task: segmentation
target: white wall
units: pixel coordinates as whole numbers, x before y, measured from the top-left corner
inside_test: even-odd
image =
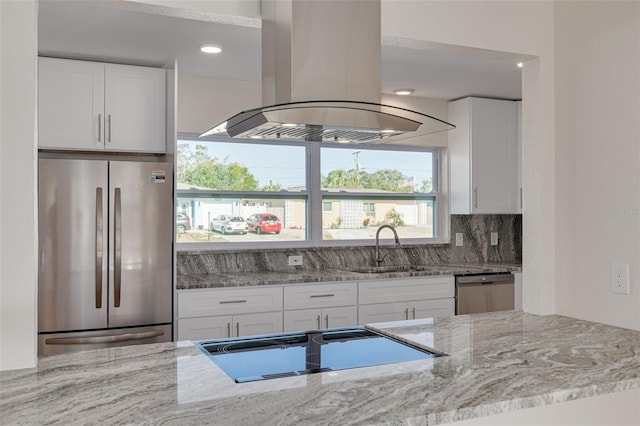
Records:
[[[555,8],[556,142],[557,198],[556,212],[557,224],[557,313],[570,316],[640,330],[640,6],[640,2],[558,2]],[[631,295],[622,295],[611,293],[610,266],[613,262],[630,264]]]
[[[37,32],[36,23],[37,5],[35,0],[10,1],[2,0],[0,4],[0,213],[0,370],[34,367],[36,360],[37,307],[36,298],[36,253],[37,245],[36,222],[36,102]]]
[[[200,134],[243,110],[261,106],[261,82],[214,79],[210,78],[184,75],[179,75],[178,84],[178,132]]]

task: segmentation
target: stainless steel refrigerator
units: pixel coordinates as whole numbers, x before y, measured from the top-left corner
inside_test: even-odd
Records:
[[[172,341],[172,284],[173,186],[172,165],[165,163],[61,159],[39,159],[39,234],[38,353],[44,355],[113,346]]]

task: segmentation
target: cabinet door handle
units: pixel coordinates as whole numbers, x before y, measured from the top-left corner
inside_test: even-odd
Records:
[[[241,303],[245,303],[248,301],[246,300],[223,300],[218,302],[220,303],[218,304],[228,304]]]
[[[102,140],[101,135],[102,131],[101,114],[98,114],[98,139],[97,137],[98,142],[102,142]]]
[[[524,189],[520,188],[520,209],[522,209],[523,205],[523,190]]]
[[[414,308],[416,307],[412,308],[412,313],[413,319],[416,319],[416,308]]]
[[[326,328],[329,328],[329,318],[328,313],[325,317],[325,320]]]
[[[108,142],[111,143],[111,114],[108,115],[108,121],[107,119],[108,125]]]
[[[408,320],[409,318],[409,313],[408,315],[409,310],[407,307],[405,310],[405,320]]]
[[[474,208],[478,208],[478,187],[475,187],[474,190]]]
[[[321,317],[319,314],[317,317],[317,328],[320,329],[321,327],[320,320],[321,322]]]
[[[227,324],[227,334],[230,339],[231,336],[231,324],[229,321]]]
[[[333,297],[336,295],[334,294],[318,294],[314,295],[310,295],[310,298],[320,298],[329,297]]]
[[[237,322],[236,325],[236,336],[239,337],[240,337],[240,329],[239,322]]]

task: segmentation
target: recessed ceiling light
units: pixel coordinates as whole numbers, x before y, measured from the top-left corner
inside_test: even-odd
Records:
[[[261,139],[264,138],[260,135],[251,135],[250,138],[253,139]]]
[[[522,62],[518,62],[520,63],[517,63],[517,67],[522,68],[523,67],[523,63]]]
[[[295,127],[298,125],[294,123],[283,123],[282,126],[285,127]]]
[[[382,131],[381,129],[381,133],[393,133],[396,131],[392,129],[383,129]]]
[[[411,95],[416,90],[409,88],[405,88],[401,89],[397,89],[393,91],[394,94],[399,95]]]
[[[204,53],[210,54],[214,54],[221,53],[222,49],[221,47],[216,45],[210,44],[205,44],[207,45],[202,45],[200,46],[200,50]]]

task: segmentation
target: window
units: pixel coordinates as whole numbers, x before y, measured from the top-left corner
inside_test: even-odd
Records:
[[[397,228],[399,238],[431,238],[435,237],[434,226],[434,212],[436,195],[433,191],[434,173],[434,151],[401,150],[377,147],[365,149],[360,147],[323,147],[320,154],[321,160],[321,190],[323,203],[331,202],[333,206],[332,215],[323,215],[323,240],[353,240],[375,238],[376,229],[383,224],[390,224]]]
[[[357,244],[370,244],[378,227],[387,223],[395,226],[401,239],[433,239],[436,235],[437,199],[437,150],[411,147],[365,146],[339,146],[314,142],[286,143],[271,141],[238,140],[220,137],[203,139],[190,135],[180,135],[177,151],[177,212],[176,235],[182,249],[192,249],[195,242],[198,247],[279,247]]]

